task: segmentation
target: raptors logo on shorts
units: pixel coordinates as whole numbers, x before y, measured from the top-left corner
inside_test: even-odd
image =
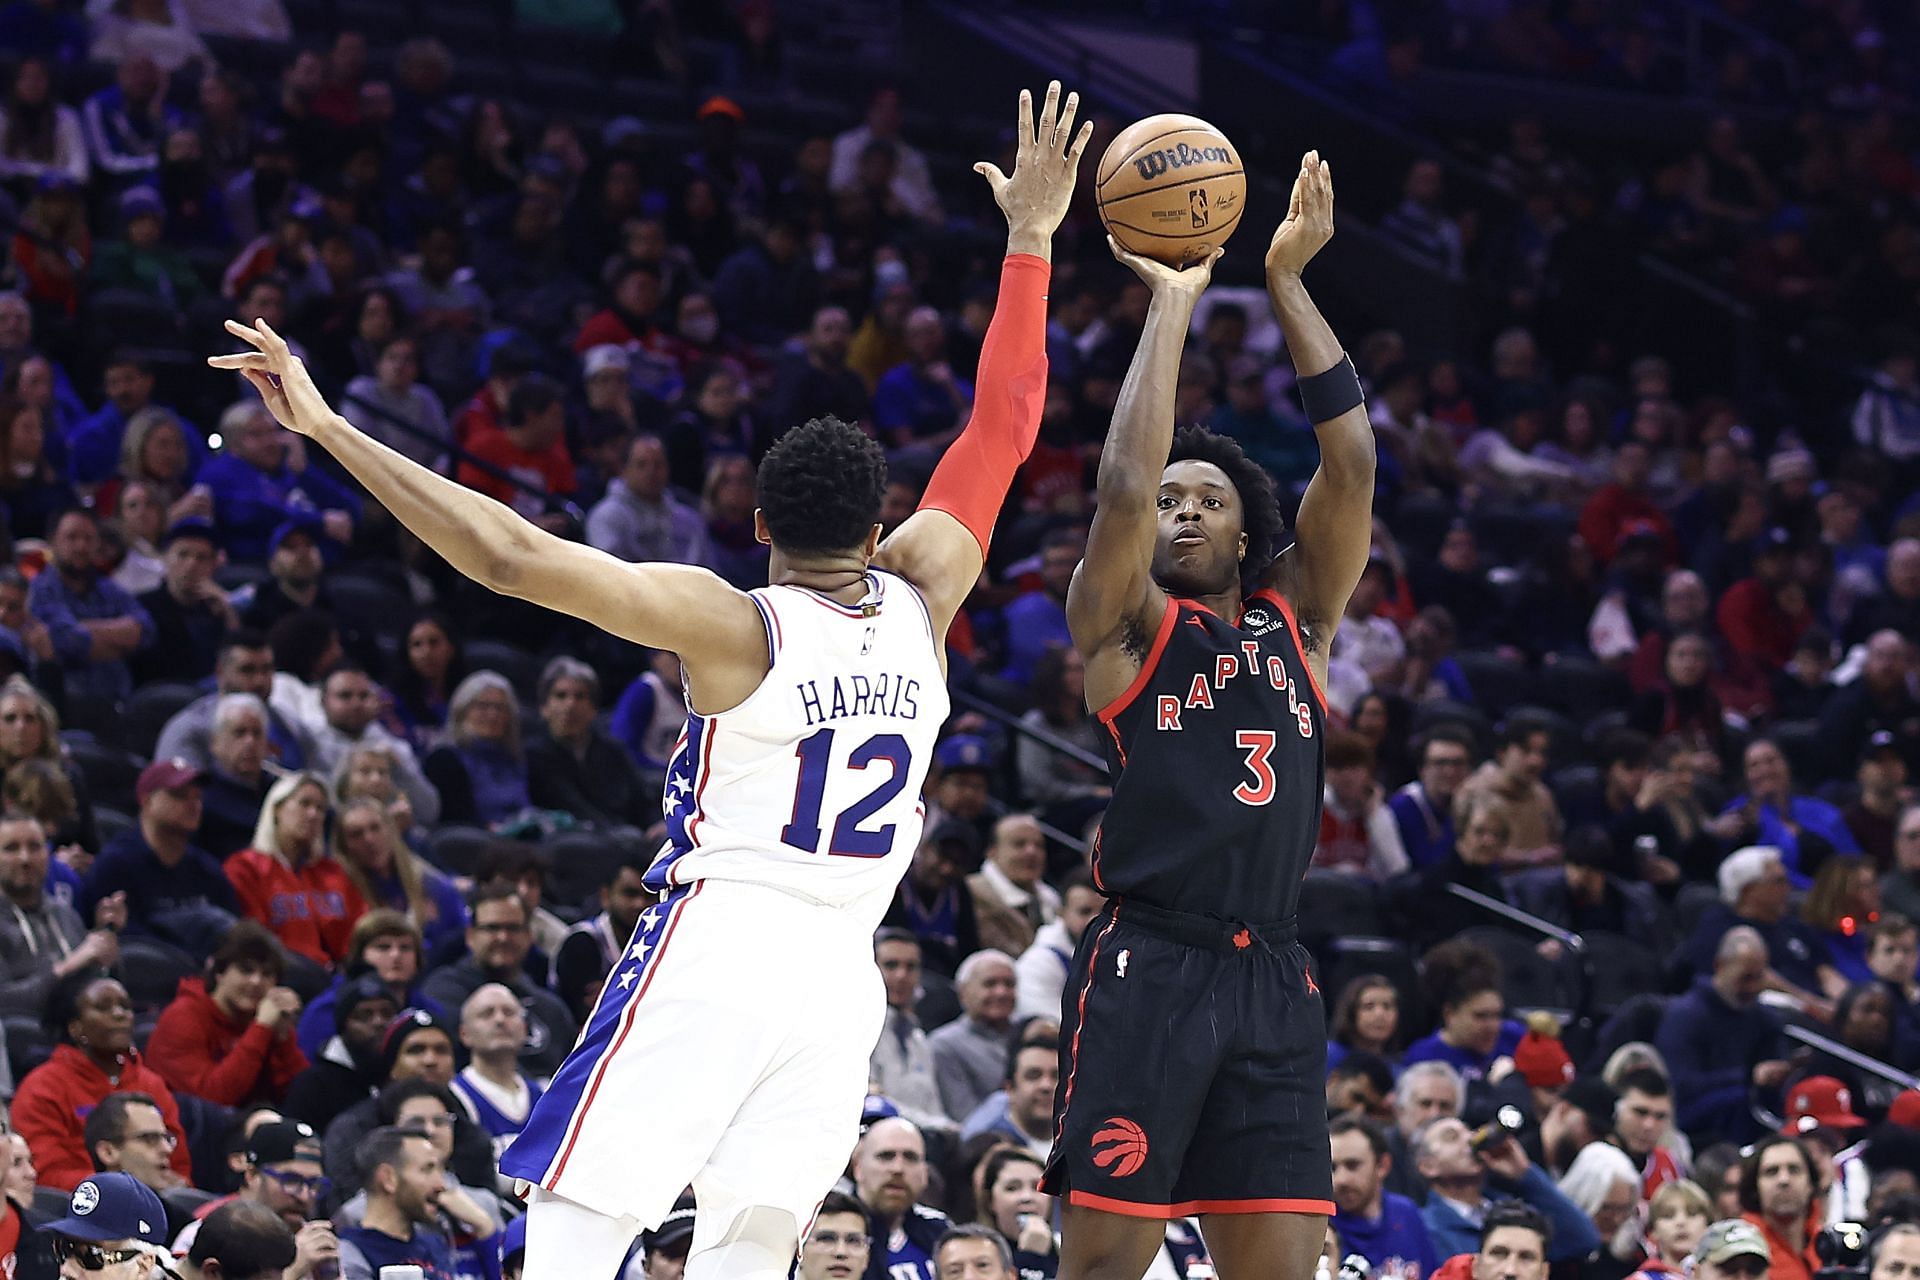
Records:
[[[1116,1178],[1124,1178],[1138,1171],[1147,1160],[1148,1140],[1142,1128],[1131,1119],[1117,1116],[1109,1118],[1092,1139],[1094,1165]]]

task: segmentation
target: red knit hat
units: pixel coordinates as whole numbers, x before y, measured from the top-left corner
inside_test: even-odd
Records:
[[[1528,1017],[1529,1030],[1518,1042],[1513,1053],[1514,1068],[1532,1087],[1546,1089],[1559,1088],[1573,1081],[1576,1074],[1573,1062],[1560,1040],[1558,1022],[1551,1014],[1537,1013]]]

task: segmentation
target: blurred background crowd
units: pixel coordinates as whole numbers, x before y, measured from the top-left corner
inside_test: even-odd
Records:
[[[51,1217],[90,1170],[125,1170],[164,1194],[177,1231],[233,1193],[303,1225],[290,1279],[368,1266],[388,1242],[443,1230],[450,1275],[494,1275],[514,1203],[492,1163],[565,1051],[638,914],[682,704],[678,663],[465,583],[204,356],[234,348],[223,320],[267,318],[357,427],[552,529],[628,559],[698,563],[744,588],[766,581],[752,526],[756,460],[785,427],[827,413],[864,424],[890,451],[889,528],[912,511],[933,461],[965,422],[1001,252],[1000,220],[970,163],[1009,151],[1012,88],[1051,73],[1086,91],[1105,140],[1139,113],[1198,109],[1246,149],[1255,203],[1192,327],[1177,413],[1238,439],[1296,501],[1318,458],[1255,265],[1281,204],[1265,181],[1308,144],[1341,163],[1341,234],[1313,282],[1368,386],[1380,460],[1373,557],[1331,651],[1326,808],[1302,914],[1328,1004],[1340,1247],[1405,1280],[1474,1250],[1489,1198],[1521,1195],[1547,1216],[1555,1270],[1589,1280],[1684,1267],[1711,1221],[1748,1215],[1792,1280],[1825,1221],[1920,1218],[1920,805],[1920,330],[1916,11],[1892,0],[1360,0],[915,6],[872,0],[15,0],[0,5],[0,795],[0,1093],[11,1095],[13,1209]],[[801,1256],[810,1278],[932,1265],[940,1212],[998,1231],[1025,1276],[1053,1274],[1036,1158],[1048,1149],[1064,961],[1099,902],[1081,865],[1108,783],[1063,605],[1090,514],[1092,469],[1148,304],[1146,289],[1108,259],[1086,181],[1056,246],[1045,417],[978,588],[948,639],[956,710],[928,788],[926,835],[875,952],[893,1006],[848,1199]],[[1101,36],[1174,39],[1192,77],[1156,84]],[[687,1236],[670,1222],[635,1265],[668,1280]],[[1205,1254],[1179,1222],[1158,1268],[1185,1277]]]

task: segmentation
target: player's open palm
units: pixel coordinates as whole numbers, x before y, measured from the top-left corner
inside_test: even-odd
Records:
[[[229,319],[225,326],[229,332],[251,344],[255,351],[209,357],[208,363],[215,368],[239,371],[259,393],[270,412],[281,425],[303,435],[311,435],[334,414],[312,381],[302,359],[293,353],[286,341],[263,320],[256,320],[257,329]]]
[[[1121,246],[1116,238],[1109,234],[1107,240],[1110,251],[1116,259],[1134,271],[1156,296],[1163,294],[1181,299],[1190,304],[1196,301],[1208,286],[1215,266],[1225,251],[1216,247],[1205,259],[1182,268],[1174,266],[1130,252]]]
[[[1060,82],[1050,82],[1037,122],[1034,116],[1031,91],[1020,91],[1014,173],[1009,178],[994,163],[984,161],[974,166],[989,182],[1011,229],[1050,237],[1064,219],[1072,196],[1078,164],[1094,129],[1090,121],[1073,130],[1079,104],[1077,92],[1068,94],[1062,110]]]
[[[1268,275],[1299,275],[1307,264],[1330,240],[1334,232],[1333,195],[1330,167],[1314,150],[1304,156],[1291,195],[1288,214],[1276,231],[1267,251],[1265,262]]]

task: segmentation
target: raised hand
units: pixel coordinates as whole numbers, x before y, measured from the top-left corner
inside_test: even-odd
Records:
[[[261,318],[253,328],[230,318],[225,329],[255,347],[254,351],[207,358],[212,367],[240,372],[259,393],[271,413],[282,426],[302,435],[312,435],[336,415],[315,387],[301,359],[291,351],[287,343]]]
[[[1297,276],[1333,235],[1333,191],[1329,165],[1320,158],[1317,151],[1309,151],[1304,157],[1292,191],[1288,214],[1274,234],[1266,253],[1265,266],[1270,278],[1279,275]]]
[[[1068,210],[1076,178],[1077,166],[1094,129],[1090,121],[1073,131],[1079,103],[1077,93],[1068,94],[1063,111],[1060,107],[1061,84],[1054,80],[1049,86],[1037,123],[1034,117],[1031,91],[1024,90],[1020,93],[1014,173],[1010,178],[991,162],[983,161],[973,167],[989,181],[996,201],[1008,220],[1011,247],[1014,251],[1042,253],[1049,242]]]
[[[1109,234],[1107,243],[1114,257],[1134,271],[1156,296],[1164,295],[1182,300],[1191,306],[1209,285],[1214,267],[1223,255],[1223,249],[1215,247],[1206,259],[1184,268],[1178,268],[1130,252],[1122,247],[1116,239]]]

